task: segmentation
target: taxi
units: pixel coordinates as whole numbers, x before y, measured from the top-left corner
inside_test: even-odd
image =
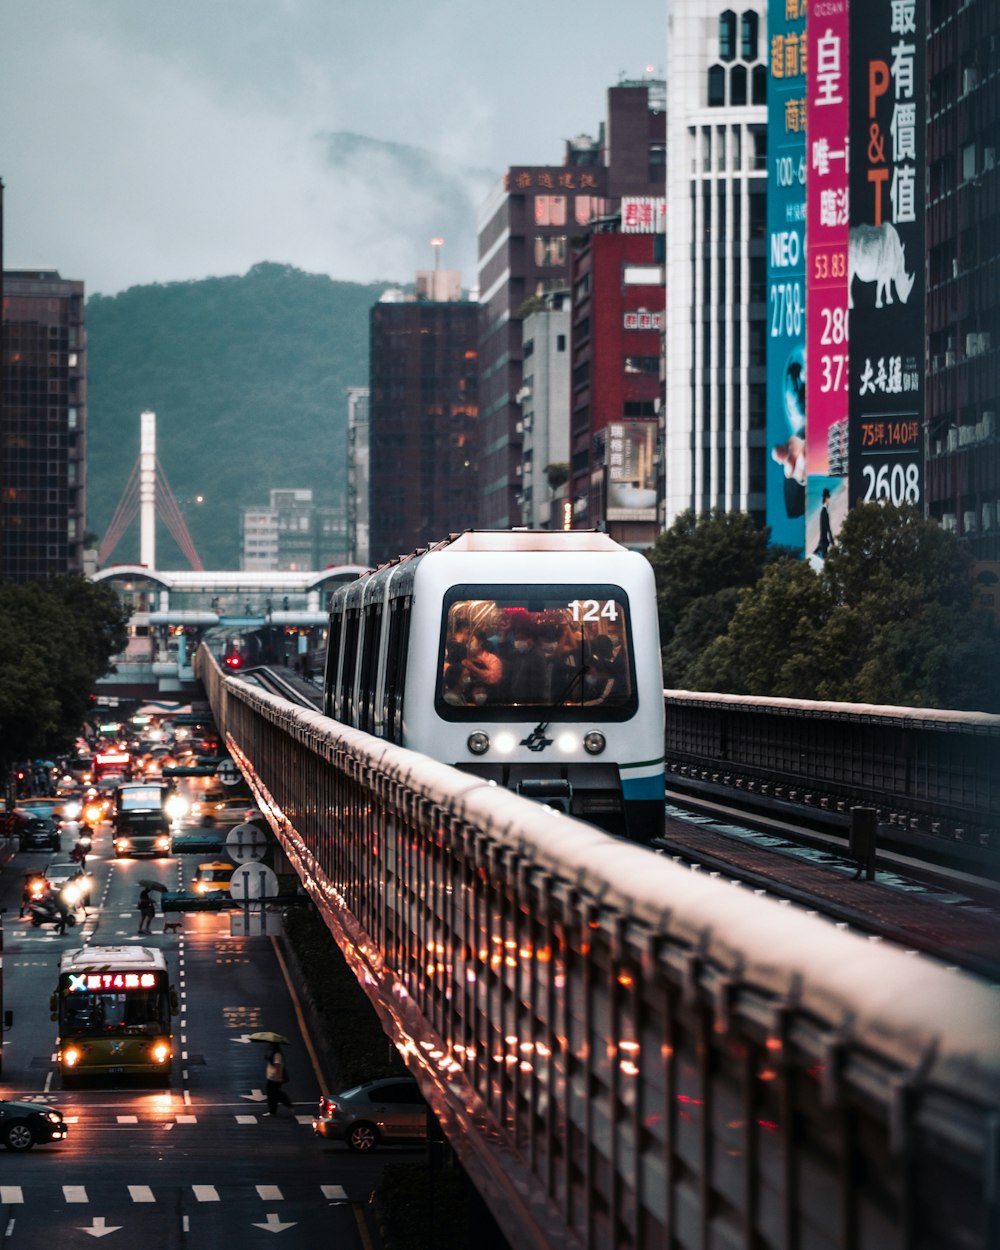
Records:
[[[228,894],[231,879],[235,866],[232,862],[212,861],[201,863],[197,867],[193,887],[193,893],[203,897],[221,893]]]

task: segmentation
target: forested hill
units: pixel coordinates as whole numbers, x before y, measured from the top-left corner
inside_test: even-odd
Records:
[[[157,413],[157,453],[206,569],[238,569],[240,508],[267,504],[271,488],[312,488],[317,505],[333,505],[341,501],[345,483],[346,387],[368,385],[368,313],[390,283],[358,285],[276,264],[261,263],[244,275],[133,288],[113,297],[94,295],[85,305],[88,340],[88,528],[102,540],[139,455],[140,413],[147,408]],[[162,523],[157,530],[157,565],[165,570],[189,567]],[[115,563],[139,558],[137,519],[109,558]],[[204,495],[201,505],[183,501]]]

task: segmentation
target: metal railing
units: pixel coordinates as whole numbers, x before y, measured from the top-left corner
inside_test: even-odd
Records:
[[[696,873],[452,769],[228,679],[202,648],[197,664],[221,732],[315,903],[429,1100],[456,1152],[514,1245],[595,1249],[712,1246],[878,1250],[908,1247],[987,1247],[1000,1241],[1000,1004],[995,986],[841,931],[825,921]]]

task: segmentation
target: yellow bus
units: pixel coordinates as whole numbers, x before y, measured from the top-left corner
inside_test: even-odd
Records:
[[[166,961],[161,951],[148,947],[92,946],[64,954],[60,961],[58,985],[51,1002],[52,1018],[58,1021],[57,1058],[64,1088],[84,1076],[152,1076],[158,1083],[169,1086],[173,1054],[171,1018],[178,1010],[177,992],[170,984]]]

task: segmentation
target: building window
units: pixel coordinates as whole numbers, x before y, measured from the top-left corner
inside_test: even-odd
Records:
[[[719,65],[713,65],[708,72],[708,107],[722,107],[725,103],[725,69]]]
[[[767,105],[767,71],[765,66],[759,65],[752,69],[752,101],[754,105]]]
[[[540,267],[565,264],[566,254],[566,236],[535,236],[535,264]]]
[[[624,370],[626,374],[648,374],[659,375],[660,356],[625,356],[624,361]]]
[[[534,204],[535,223],[539,225],[562,226],[566,224],[566,197],[561,195],[541,195],[535,197]]]
[[[558,334],[556,340],[556,348],[557,352],[566,352],[566,334]]]
[[[574,215],[575,223],[579,225],[586,225],[595,219],[605,214],[607,210],[607,204],[604,198],[596,196],[584,195],[574,196]]]
[[[747,102],[747,68],[742,65],[735,65],[730,72],[730,104],[734,106],[745,106]]]
[[[733,11],[727,10],[719,15],[719,57],[724,61],[732,61],[735,57],[736,25],[736,15]]]
[[[623,285],[643,285],[662,286],[664,282],[662,269],[658,266],[626,265],[623,272]]]
[[[741,56],[744,61],[755,61],[758,56],[758,14],[753,11],[744,11],[741,20]]]
[[[67,411],[67,425],[69,429],[76,429],[78,420],[78,410],[75,406],[70,406]]]

